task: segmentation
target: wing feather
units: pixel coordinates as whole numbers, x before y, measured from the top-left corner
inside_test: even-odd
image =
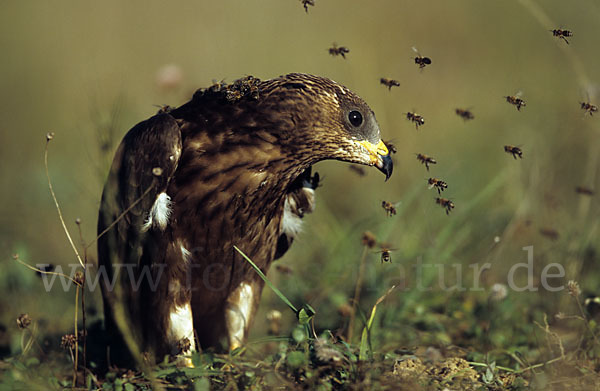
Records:
[[[120,338],[123,328],[123,320],[117,319],[119,313],[132,317],[125,322],[139,320],[143,310],[136,305],[140,292],[132,289],[131,275],[137,278],[143,275],[143,267],[150,262],[161,262],[167,250],[166,240],[160,240],[160,236],[144,225],[157,201],[167,189],[168,185],[176,170],[181,153],[181,132],[177,122],[172,116],[164,111],[136,125],[127,133],[117,150],[103,191],[98,222],[98,233],[102,234],[98,240],[98,256],[99,272],[106,273],[107,279],[101,283],[105,304],[105,322],[110,338]],[[118,274],[117,282],[114,289],[103,282],[113,281],[113,274]],[[123,269],[122,264],[132,268],[133,273]],[[123,302],[126,307],[116,308]]]

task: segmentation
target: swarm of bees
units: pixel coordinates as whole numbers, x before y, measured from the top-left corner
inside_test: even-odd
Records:
[[[419,129],[419,126],[424,125],[425,122],[424,117],[416,113],[411,112],[407,112],[406,114],[406,118],[410,121],[414,122],[417,130]]]
[[[448,188],[448,186],[446,182],[437,178],[431,177],[427,179],[429,189],[435,188],[440,196],[441,192]],[[442,198],[436,198],[436,203],[441,205],[446,211],[447,216],[451,210],[455,207],[454,203],[448,199]],[[436,160],[424,154],[417,154],[417,158],[421,163],[425,165],[429,172],[429,164],[437,164]]]
[[[442,191],[448,187],[447,183],[443,181],[436,178],[429,178],[428,181],[429,189],[436,188],[436,189],[440,195]]]
[[[598,107],[588,102],[580,102],[581,108],[581,109],[585,111],[585,113],[589,113],[590,116],[593,116],[593,113],[598,111]]]
[[[391,92],[391,88],[395,86],[398,87],[400,86],[400,82],[398,80],[383,78],[384,77],[380,78],[380,82],[381,84],[386,86]]]
[[[473,114],[470,110],[466,109],[456,108],[458,109],[455,109],[456,114],[464,120],[466,120],[465,121],[474,119],[474,115]]]
[[[396,206],[398,204],[392,204],[391,202],[387,201],[382,201],[382,207],[386,212],[387,216],[390,217],[397,214]]]
[[[231,84],[227,84],[223,82],[214,82],[213,85],[207,88],[198,90],[194,93],[194,97],[198,96],[211,95],[222,98],[231,103],[246,98],[257,100],[259,97],[260,90],[259,92],[260,79],[250,76],[248,76],[237,80]],[[171,109],[168,107],[163,107],[163,111]]]
[[[521,108],[526,106],[526,104],[524,100],[520,98],[520,92],[516,94],[511,96],[505,96],[506,101],[511,104],[515,106],[519,112]]]
[[[306,13],[308,13],[308,6],[315,6],[315,1],[313,0],[301,0],[301,2],[304,8]]]
[[[523,155],[523,154],[522,150],[518,147],[510,145],[505,145],[504,148],[505,152],[512,154],[514,159],[515,159],[516,161],[517,157],[522,159]]]
[[[416,56],[412,58],[419,69],[423,70],[426,66],[432,64],[432,59],[421,54],[416,47],[411,47]],[[516,107],[517,111],[526,106],[526,102],[521,96],[521,91],[513,95],[504,96],[506,102]],[[431,177],[426,180],[430,189],[435,188],[440,196],[444,190],[448,188],[448,183],[435,177]],[[410,111],[405,113],[406,119],[414,123],[416,130],[426,123],[422,115]],[[553,36],[563,40],[569,45],[567,38],[573,36],[573,32],[566,29],[559,28],[551,30]],[[450,199],[437,197],[435,202],[444,209],[447,215],[456,207]],[[523,158],[523,152],[520,147],[512,145],[504,145],[504,151],[512,155],[515,160]],[[579,102],[582,111],[591,116],[598,112],[598,106],[591,103],[589,101]],[[425,165],[428,172],[430,171],[430,165],[437,164],[435,159],[419,152],[416,156],[418,161]],[[455,108],[455,113],[466,122],[475,118],[471,110],[463,108]],[[333,47],[328,49],[331,56],[341,55],[344,59],[349,50],[347,47],[342,46],[338,47],[334,42]],[[397,80],[381,77],[379,82],[391,91],[392,87],[399,87],[401,83]],[[395,205],[388,201],[382,201],[382,207],[388,216],[397,215]],[[381,244],[381,262],[391,262],[390,249]],[[575,189],[577,193],[590,196],[594,194],[593,190],[578,185]],[[543,229],[539,232],[555,241],[558,236],[557,231]],[[365,173],[362,168],[353,165],[349,167],[361,176]],[[384,142],[391,154],[397,152],[394,145],[388,142]],[[301,0],[306,10],[309,4],[314,6],[314,0]]]
[[[569,41],[565,38],[569,37],[572,37],[573,35],[572,31],[564,29],[559,28],[557,29],[549,30],[552,32],[553,36],[558,37],[558,38],[564,40],[568,45],[569,43]]]
[[[416,158],[423,164],[426,166],[427,171],[429,171],[429,165],[432,164],[437,164],[437,162],[435,159],[424,154],[418,153],[417,155],[416,153]]]
[[[412,47],[412,50],[416,53],[416,57],[414,57],[414,61],[418,66],[421,70],[432,63],[431,59],[428,57],[422,56],[419,52],[415,47]]]
[[[345,55],[350,51],[347,47],[343,46],[338,47],[336,43],[335,44],[334,42],[332,47],[328,49],[329,54],[333,56],[341,55],[345,60]]]
[[[442,206],[445,210],[447,215],[449,214],[452,209],[454,209],[455,205],[454,204],[451,200],[443,198],[438,198],[440,197],[436,198],[436,203]]]

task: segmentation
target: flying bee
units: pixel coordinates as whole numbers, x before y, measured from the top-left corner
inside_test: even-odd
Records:
[[[393,145],[391,141],[384,141],[384,143],[388,149],[391,155],[392,154],[396,154],[397,152],[397,150],[394,144]]]
[[[474,115],[473,114],[470,110],[457,108],[458,109],[455,109],[456,114],[461,117],[465,121],[474,119]]]
[[[338,48],[336,42],[335,44],[334,42],[332,47],[328,49],[329,54],[333,56],[340,55],[345,59],[346,58],[345,55],[350,51],[347,47],[341,46],[339,47]]]
[[[380,83],[386,86],[391,92],[391,88],[395,86],[399,87],[401,82],[397,81],[398,80],[383,78],[384,77],[380,78]]]
[[[576,186],[575,191],[579,194],[591,196],[594,195],[594,191],[591,189],[586,187],[580,186]]]
[[[559,28],[559,29],[548,30],[550,31],[554,34],[552,35],[559,38],[559,39],[563,39],[568,45],[569,43],[569,41],[565,38],[568,37],[572,37],[573,35],[572,31],[564,29]]]
[[[585,111],[585,113],[589,113],[591,117],[592,115],[593,117],[593,113],[598,111],[598,107],[588,102],[580,102],[581,108],[581,109]]]
[[[387,216],[390,217],[393,215],[396,215],[397,212],[396,207],[399,203],[394,204],[388,201],[382,201],[382,207],[386,212]]]
[[[306,12],[307,14],[308,12],[308,6],[315,6],[315,1],[313,0],[301,0],[301,2]]]
[[[436,203],[442,206],[445,210],[447,215],[449,215],[450,211],[455,207],[454,203],[450,200],[449,199],[441,198],[437,197],[439,198],[436,198]]]
[[[420,154],[416,154],[417,160],[418,160],[423,164],[425,164],[428,172],[429,170],[429,164],[437,164],[437,162],[435,159],[424,154],[418,153]]]
[[[412,47],[412,50],[416,53],[416,57],[414,57],[414,63],[418,65],[421,70],[427,65],[431,64],[432,62],[430,58],[428,57],[422,56],[419,52],[415,47]]]
[[[424,117],[416,113],[411,112],[407,112],[406,114],[406,118],[411,121],[415,123],[415,126],[418,131],[419,127],[419,126],[424,125],[425,122]]]
[[[391,249],[383,245],[382,245],[380,251],[376,251],[376,252],[381,254],[381,263],[387,262],[392,263],[391,252],[397,250],[395,249]]]
[[[356,164],[352,164],[349,166],[349,170],[350,169],[360,176],[362,176],[361,177],[366,175],[366,171],[362,166],[354,165]]]
[[[435,187],[439,194],[441,195],[441,192],[448,187],[447,183],[443,181],[436,178],[430,178],[428,179],[429,189],[431,189]]]
[[[508,103],[512,104],[512,105],[516,106],[517,110],[520,111],[521,107],[525,107],[527,105],[526,104],[524,100],[520,98],[521,93],[520,92],[512,96],[506,96],[504,97]]]
[[[523,154],[522,150],[518,147],[510,145],[505,145],[504,148],[505,152],[512,154],[514,159],[518,159],[516,158],[518,157],[522,159]]]

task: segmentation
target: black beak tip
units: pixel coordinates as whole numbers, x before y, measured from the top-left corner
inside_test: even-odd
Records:
[[[391,177],[393,170],[393,162],[391,157],[390,154],[389,154],[382,157],[383,165],[380,169],[380,171],[384,173],[386,177],[385,180],[386,181]]]

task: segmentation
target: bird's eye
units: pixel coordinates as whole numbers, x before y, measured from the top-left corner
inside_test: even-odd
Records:
[[[351,111],[348,116],[348,118],[350,122],[353,126],[357,127],[361,125],[363,121],[363,118],[361,113],[357,111]]]

